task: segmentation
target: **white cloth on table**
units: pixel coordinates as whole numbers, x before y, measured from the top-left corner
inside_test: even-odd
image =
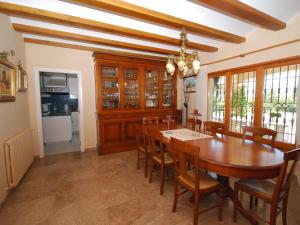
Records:
[[[182,141],[194,140],[197,139],[205,138],[209,138],[213,137],[202,133],[196,132],[189,129],[184,128],[182,129],[177,129],[171,130],[161,131],[163,134],[163,136],[169,139],[172,137]]]

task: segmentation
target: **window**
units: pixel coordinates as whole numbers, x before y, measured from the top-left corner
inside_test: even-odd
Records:
[[[220,122],[224,122],[225,110],[225,99],[226,77],[224,76],[221,76],[217,77],[213,77],[209,78],[208,83],[208,119],[211,120]]]
[[[242,126],[253,126],[254,112],[255,97],[256,79],[256,74],[255,70],[250,72],[247,72],[235,74],[232,75],[231,90],[231,106],[230,127],[230,131],[238,133],[242,133]]]
[[[266,69],[264,79],[264,95],[262,121],[263,126],[277,131],[277,135],[276,140],[291,143],[295,143],[296,125],[296,104],[297,102],[296,93],[300,75],[300,64],[292,65]]]

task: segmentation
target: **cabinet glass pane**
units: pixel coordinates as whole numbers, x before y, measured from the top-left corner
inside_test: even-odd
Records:
[[[168,107],[173,106],[174,90],[173,77],[169,74],[166,72],[165,71],[162,81],[162,103],[163,107]]]
[[[120,97],[118,71],[117,67],[111,66],[103,66],[101,67],[102,81],[102,105],[103,109],[115,109],[120,107]]]
[[[145,96],[146,102],[146,106],[147,108],[154,107],[158,107],[159,92],[158,85],[158,70],[156,69],[146,69],[145,71],[146,85]]]
[[[128,109],[133,108],[139,108],[139,78],[138,80],[139,73],[138,69],[134,68],[125,68],[124,71],[124,108]]]

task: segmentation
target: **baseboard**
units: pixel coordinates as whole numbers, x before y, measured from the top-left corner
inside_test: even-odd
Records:
[[[84,149],[86,150],[84,151],[96,151],[98,149],[95,147],[89,147]]]

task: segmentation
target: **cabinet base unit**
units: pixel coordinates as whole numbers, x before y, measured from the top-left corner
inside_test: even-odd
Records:
[[[145,116],[157,116],[161,119],[165,118],[167,115],[171,115],[177,122],[181,121],[181,110],[173,110],[168,110],[144,111],[119,112],[113,113],[114,112],[106,113],[98,113],[98,122],[97,126],[98,132],[98,138],[97,149],[100,154],[107,154],[120,152],[125,151],[136,150],[135,127],[138,124],[142,124],[142,118]]]

